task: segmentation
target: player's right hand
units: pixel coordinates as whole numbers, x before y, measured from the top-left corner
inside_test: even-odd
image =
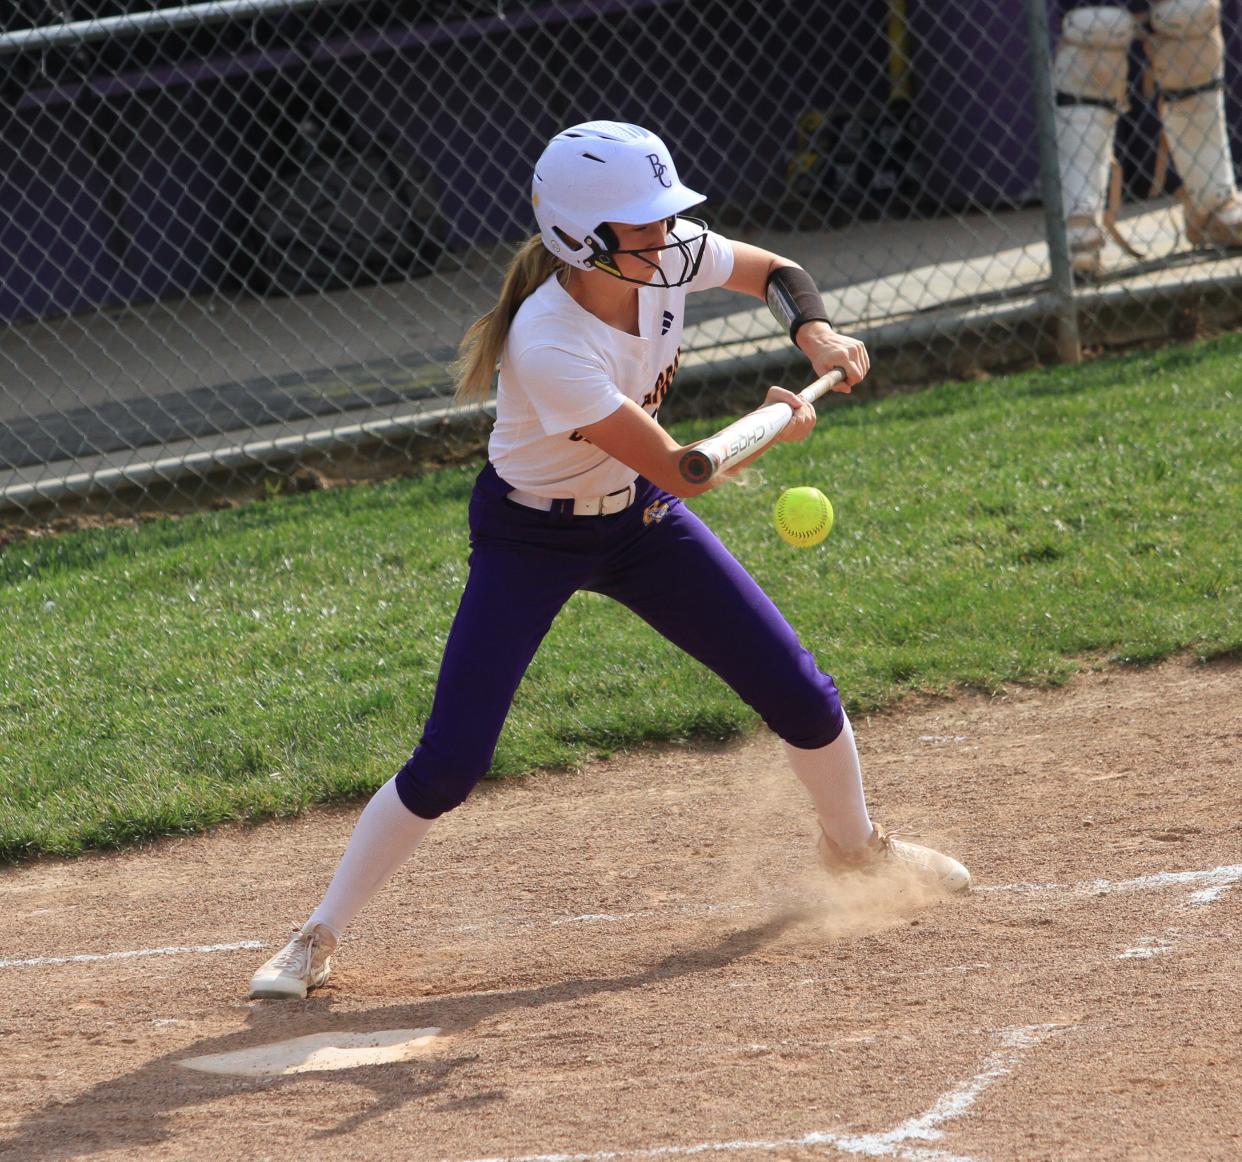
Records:
[[[777,403],[787,404],[793,411],[791,419],[774,442],[796,442],[806,439],[814,429],[817,417],[815,406],[807,403],[794,393],[782,387],[774,385],[769,388],[764,401],[765,406]]]

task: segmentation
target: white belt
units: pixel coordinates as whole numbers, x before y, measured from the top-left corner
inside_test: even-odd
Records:
[[[625,488],[603,496],[571,499],[556,499],[516,490],[511,491],[507,498],[526,507],[551,512],[554,508],[566,512],[572,504],[572,516],[603,516],[616,514],[627,508],[636,498],[635,486],[631,484]]]

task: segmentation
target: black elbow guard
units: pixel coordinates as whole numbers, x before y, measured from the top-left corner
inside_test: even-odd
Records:
[[[802,268],[795,266],[780,266],[769,275],[765,288],[765,299],[774,318],[788,331],[791,341],[796,342],[796,333],[803,324],[814,321],[831,322],[825,310],[822,298],[811,276]]]

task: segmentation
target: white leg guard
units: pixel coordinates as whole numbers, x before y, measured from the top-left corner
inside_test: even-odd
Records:
[[[432,826],[433,821],[416,816],[405,807],[398,794],[394,780],[389,780],[370,800],[360,816],[323,901],[308,920],[307,925],[324,924],[339,939],[350,922],[380,888],[408,859]]]
[[[1077,273],[1094,274],[1099,270],[1103,236],[1101,222],[1106,203],[1117,115],[1125,106],[1127,75],[1127,52],[1139,26],[1127,10],[1113,7],[1083,7],[1066,13],[1054,61],[1057,106],[1055,122],[1063,201],[1072,263]]]
[[[1160,86],[1162,118],[1171,156],[1184,185],[1187,235],[1191,242],[1228,246],[1242,246],[1242,203],[1239,199],[1226,126],[1223,96],[1223,49],[1219,0],[1159,0],[1152,4],[1150,54],[1153,73]]]
[[[807,750],[784,744],[791,769],[810,794],[823,832],[839,849],[849,852],[862,851],[872,837],[874,828],[868,814],[863,791],[861,769],[852,728],[847,717],[841,734],[828,746]]]

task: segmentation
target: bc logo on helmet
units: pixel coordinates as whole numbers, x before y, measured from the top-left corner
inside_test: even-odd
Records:
[[[655,153],[647,154],[647,159],[650,163],[655,177],[664,188],[672,188],[672,182],[665,179],[665,177],[668,167],[662,163],[659,155]]]

